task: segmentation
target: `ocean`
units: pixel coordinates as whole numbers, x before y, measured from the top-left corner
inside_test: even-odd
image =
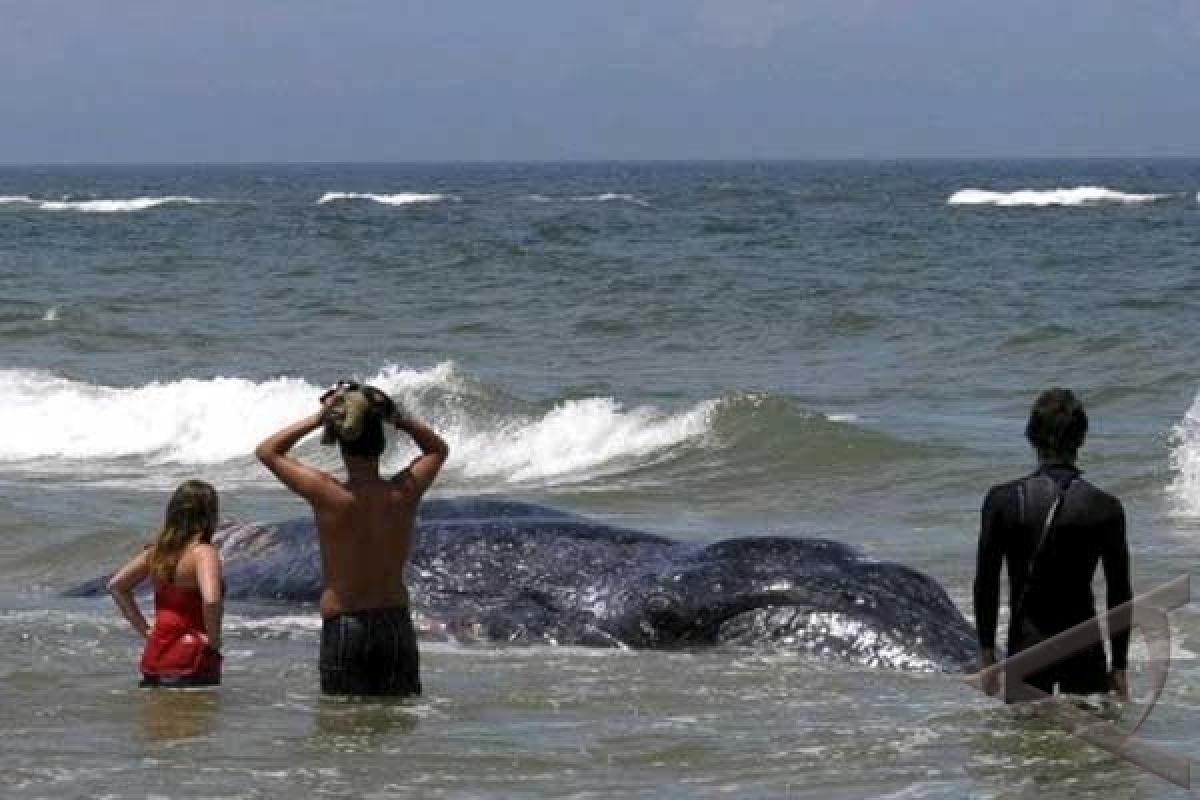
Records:
[[[0,796],[15,798],[531,797],[1010,798],[1041,797],[1178,798],[1187,792],[1026,713],[977,694],[956,675],[824,664],[785,649],[612,650],[426,641],[422,651],[425,696],[414,704],[328,702],[317,693],[315,609],[228,608],[224,686],[171,694],[135,689],[139,643],[108,600],[60,598],[61,590],[117,567],[153,534],[174,485],[193,476],[218,485],[225,519],[271,523],[307,513],[251,456],[260,438],[312,409],[322,389],[344,377],[381,386],[446,436],[453,453],[433,493],[521,499],[692,542],[763,534],[830,537],[934,576],[969,617],[980,502],[988,487],[1032,469],[1023,423],[1039,389],[1066,385],[1079,391],[1093,421],[1080,466],[1126,503],[1136,592],[1197,571],[1200,525],[1200,376],[1191,347],[1200,338],[1200,160],[0,167]],[[1141,730],[1145,740],[1194,760],[1200,757],[1200,615],[1193,604],[1172,612],[1172,662],[1165,690]],[[1134,640],[1133,692],[1145,702],[1144,645]],[[308,441],[301,456],[336,470],[336,456]],[[404,464],[413,450],[394,442],[384,463]]]

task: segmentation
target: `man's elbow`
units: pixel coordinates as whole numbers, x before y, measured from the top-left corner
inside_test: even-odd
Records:
[[[273,455],[273,450],[269,447],[268,442],[264,441],[257,446],[254,451],[254,454],[257,459],[264,464],[267,464]]]

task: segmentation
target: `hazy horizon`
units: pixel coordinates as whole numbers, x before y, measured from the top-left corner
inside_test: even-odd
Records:
[[[379,163],[508,163],[677,161],[1000,160],[1038,158],[1199,158],[1200,98],[1191,86],[1200,69],[1200,0],[1150,0],[1136,5],[1110,0],[1017,0],[1004,4],[942,0],[666,0],[652,5],[616,0],[600,6],[527,0],[507,4],[357,1],[332,6],[310,0],[189,3],[184,0],[117,0],[106,4],[0,1],[0,87],[6,99],[0,161],[4,165]]]
[[[1067,156],[1045,155],[981,155],[977,156],[858,156],[836,157],[706,157],[673,159],[665,158],[572,158],[550,159],[528,158],[498,159],[438,159],[386,160],[376,159],[354,160],[308,160],[278,161],[256,160],[234,161],[209,160],[201,161],[62,161],[0,162],[0,168],[130,168],[181,167],[218,167],[417,166],[448,166],[593,165],[628,165],[759,164],[917,163],[926,162],[963,163],[1042,162],[1109,162],[1124,161],[1171,162],[1200,161],[1200,155],[1081,155]]]

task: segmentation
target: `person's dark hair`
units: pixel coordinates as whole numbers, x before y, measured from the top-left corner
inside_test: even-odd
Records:
[[[1063,458],[1073,460],[1085,440],[1088,428],[1088,418],[1082,403],[1070,389],[1054,388],[1043,392],[1034,403],[1026,428],[1026,437],[1039,456]]]
[[[384,432],[382,415],[373,409],[366,414],[363,420],[361,432],[357,438],[351,441],[338,440],[341,451],[344,455],[349,455],[361,458],[379,458],[386,448],[386,438]]]

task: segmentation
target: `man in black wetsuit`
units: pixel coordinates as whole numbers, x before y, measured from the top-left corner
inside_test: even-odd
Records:
[[[1109,610],[1131,600],[1130,566],[1123,507],[1118,499],[1083,480],[1074,460],[1086,437],[1088,421],[1082,404],[1069,389],[1051,389],[1041,394],[1032,409],[1025,433],[1038,456],[1039,468],[1028,477],[991,488],[983,505],[974,595],[975,612],[981,647],[981,669],[995,664],[995,643],[1002,563],[1008,561],[1010,607],[1009,655],[1096,617],[1091,585],[1098,561],[1103,564]],[[1023,679],[1046,692],[1086,694],[1116,690],[1123,699],[1127,698],[1126,664],[1129,636],[1128,627],[1111,638],[1112,672],[1108,670],[1101,631],[1095,621],[1095,645]]]

